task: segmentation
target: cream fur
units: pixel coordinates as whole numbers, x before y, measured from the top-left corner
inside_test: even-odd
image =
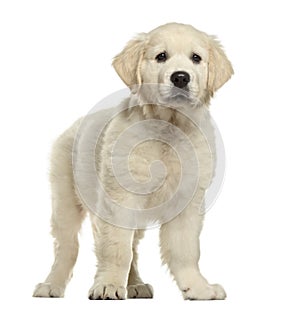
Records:
[[[168,172],[164,185],[157,190],[154,195],[148,195],[142,198],[134,193],[129,193],[120,186],[116,180],[111,165],[111,148],[119,134],[137,121],[154,119],[166,121],[181,129],[193,143],[199,160],[199,183],[197,191],[188,206],[175,218],[160,227],[160,243],[162,260],[169,268],[185,299],[224,299],[226,295],[222,287],[216,284],[210,285],[201,274],[198,265],[200,253],[199,246],[199,235],[201,231],[203,219],[201,208],[205,192],[209,185],[214,173],[214,151],[206,140],[184,116],[175,109],[159,104],[157,94],[166,99],[170,96],[169,89],[163,86],[171,85],[170,76],[173,72],[183,70],[190,74],[190,94],[199,100],[188,103],[181,103],[185,112],[201,123],[206,122],[213,138],[207,108],[212,94],[229,79],[234,71],[216,39],[188,25],[171,23],[157,28],[147,34],[142,34],[128,43],[124,50],[113,60],[113,66],[121,78],[132,91],[131,97],[123,102],[124,106],[134,106],[119,115],[110,122],[96,148],[97,171],[106,191],[114,200],[131,208],[146,209],[157,205],[174,194],[180,175],[180,168],[175,153],[164,143],[147,142],[137,147],[129,160],[130,172],[138,182],[143,182],[149,178],[149,166],[153,160],[158,159],[164,163]],[[34,292],[35,297],[63,297],[66,286],[71,277],[78,252],[78,232],[88,210],[75,187],[72,164],[72,149],[76,133],[82,121],[78,121],[60,136],[54,145],[51,159],[51,180],[53,200],[52,233],[55,239],[55,260],[49,275],[43,283],[38,284]],[[143,230],[120,228],[102,220],[97,216],[89,212],[95,240],[95,250],[98,262],[94,283],[89,293],[90,299],[153,298],[153,288],[141,280],[137,267],[137,244],[143,236]],[[170,57],[166,63],[156,63],[155,56],[165,50]],[[200,64],[194,64],[189,57],[193,52],[201,55],[202,60]],[[139,93],[139,87],[150,83],[155,84],[144,92]],[[170,138],[176,140],[173,133],[169,133]]]

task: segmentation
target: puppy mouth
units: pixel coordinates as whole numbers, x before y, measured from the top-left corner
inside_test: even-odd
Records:
[[[183,88],[179,88],[174,86],[172,86],[170,90],[169,98],[170,97],[172,99],[189,99],[190,97],[190,91],[188,87],[187,86]]]
[[[178,101],[183,100],[185,101],[190,99],[191,97],[190,90],[188,86],[187,86],[183,88],[179,88],[175,86],[171,85],[169,85],[163,84],[165,85],[161,85],[160,89],[159,89],[161,97],[165,100],[170,101],[170,100],[174,100]]]

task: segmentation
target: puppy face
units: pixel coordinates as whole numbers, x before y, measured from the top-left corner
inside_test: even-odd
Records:
[[[151,90],[159,95],[160,102],[172,101],[176,100],[185,101],[191,101],[196,98],[202,103],[209,103],[210,96],[229,79],[233,72],[231,65],[221,48],[219,44],[214,38],[187,25],[172,23],[157,28],[147,34],[141,34],[135,39],[129,42],[125,48],[114,60],[113,65],[119,75],[126,84],[130,87],[137,85],[152,85]]]

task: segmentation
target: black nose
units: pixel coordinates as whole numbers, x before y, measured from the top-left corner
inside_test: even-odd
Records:
[[[176,71],[178,72],[174,72],[171,76],[170,79],[175,86],[179,88],[184,88],[190,81],[190,77],[188,73],[183,71]]]

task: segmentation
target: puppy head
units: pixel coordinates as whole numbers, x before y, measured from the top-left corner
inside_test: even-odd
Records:
[[[231,65],[219,43],[215,38],[197,30],[191,26],[182,24],[172,23],[158,27],[147,34],[141,34],[129,42],[121,53],[114,58],[113,65],[116,71],[127,86],[131,88],[135,85],[155,85],[160,97],[164,101],[172,101],[176,100],[189,101],[196,99],[205,104],[209,103],[210,97],[233,75],[233,70]]]

